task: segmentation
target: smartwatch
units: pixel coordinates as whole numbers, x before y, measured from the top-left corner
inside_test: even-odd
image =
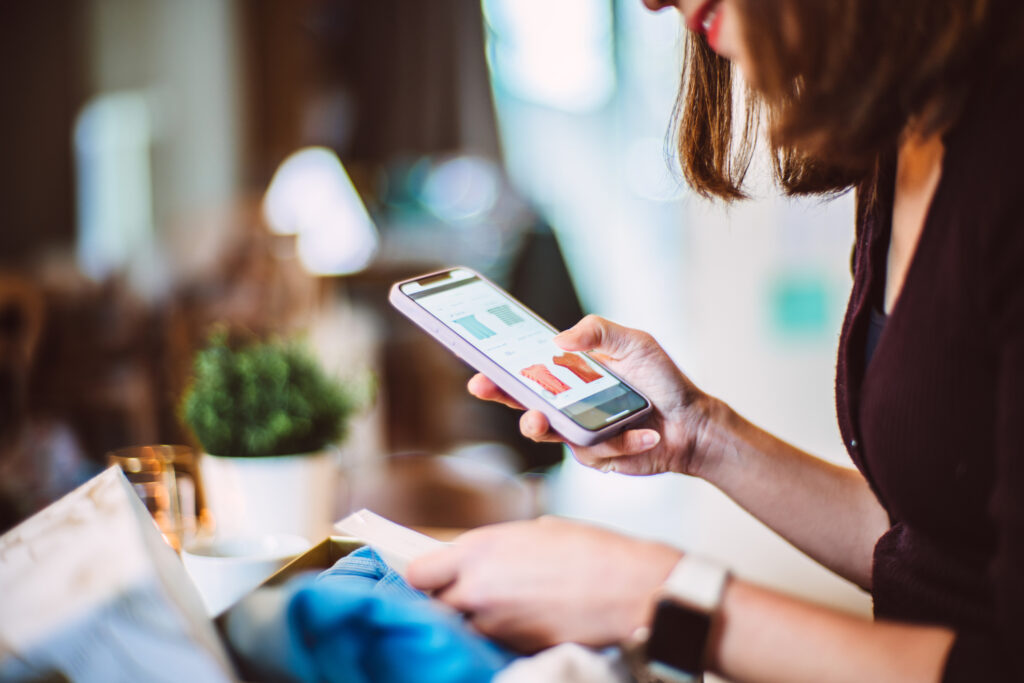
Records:
[[[720,564],[692,555],[685,555],[677,564],[662,587],[658,597],[653,618],[649,627],[642,627],[633,635],[628,656],[634,676],[642,683],[661,681],[668,683],[694,683],[702,680],[707,647],[713,624],[718,614],[724,591],[731,573]]]

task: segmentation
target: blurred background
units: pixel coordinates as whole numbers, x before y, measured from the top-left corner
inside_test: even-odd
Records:
[[[0,520],[6,529],[101,469],[109,450],[139,443],[196,443],[177,416],[195,355],[215,325],[259,337],[302,337],[337,377],[374,376],[377,392],[353,423],[344,443],[338,517],[358,502],[410,524],[457,527],[554,511],[717,556],[746,576],[781,589],[865,613],[869,599],[804,558],[706,484],[673,475],[639,479],[584,470],[556,446],[522,440],[514,412],[472,400],[463,390],[470,371],[386,305],[387,288],[396,280],[457,263],[479,269],[561,328],[592,312],[653,333],[693,380],[752,420],[810,452],[845,464],[833,406],[834,356],[848,289],[853,217],[851,196],[827,203],[779,199],[763,171],[755,172],[756,200],[727,209],[692,196],[679,178],[668,133],[680,75],[682,31],[676,12],[648,13],[638,0],[78,0],[39,0],[0,6],[0,133],[4,154],[0,180]]]

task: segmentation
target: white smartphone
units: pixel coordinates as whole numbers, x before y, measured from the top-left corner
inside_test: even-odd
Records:
[[[583,446],[593,445],[644,419],[652,410],[650,400],[586,353],[565,352],[552,341],[558,331],[501,288],[473,270],[461,266],[395,283],[388,297],[392,305],[524,406],[540,410],[546,415],[551,426],[569,442]]]

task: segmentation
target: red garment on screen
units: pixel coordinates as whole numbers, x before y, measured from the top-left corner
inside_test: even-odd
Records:
[[[593,369],[582,357],[577,354],[567,352],[552,359],[555,364],[571,371],[585,383],[589,383],[601,378],[603,376]]]
[[[521,370],[521,374],[539,384],[546,390],[554,394],[559,394],[571,388],[551,373],[547,367],[541,364],[536,364]]]

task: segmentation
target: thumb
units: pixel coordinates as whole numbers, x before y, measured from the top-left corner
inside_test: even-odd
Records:
[[[588,315],[571,328],[557,335],[554,340],[559,347],[567,351],[594,351],[608,356],[614,359],[621,358],[633,352],[646,338],[645,333],[622,326],[595,315]]]
[[[459,545],[450,545],[440,549],[415,558],[409,565],[406,571],[406,578],[412,586],[424,591],[433,591],[441,589],[454,582],[457,577],[462,553]]]

